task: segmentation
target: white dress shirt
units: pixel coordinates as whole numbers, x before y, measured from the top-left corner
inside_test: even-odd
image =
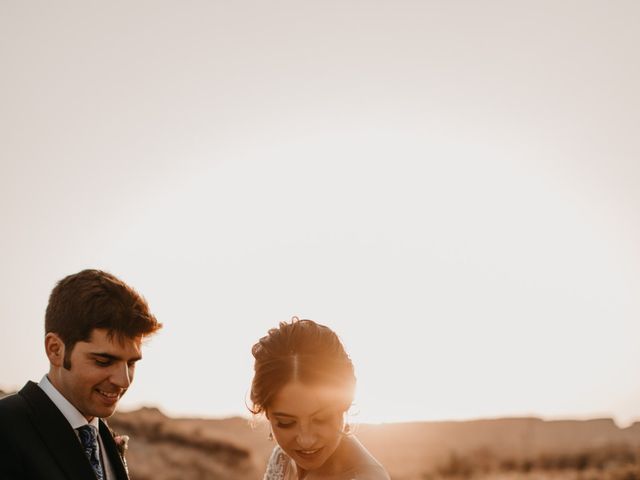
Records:
[[[74,430],[80,441],[77,429],[85,425],[92,425],[99,433],[99,419],[95,417],[89,423],[85,418],[53,385],[45,374],[38,385],[47,395],[64,416]],[[110,462],[108,456],[104,454],[105,450],[100,435],[98,435],[98,451],[105,475],[106,480],[116,479],[116,477]]]

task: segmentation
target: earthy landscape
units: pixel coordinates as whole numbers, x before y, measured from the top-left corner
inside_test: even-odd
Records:
[[[525,479],[534,480],[640,480],[640,422],[621,429],[610,418],[580,421],[545,421],[535,418],[508,418],[457,422],[422,422],[376,425],[355,425],[356,434],[376,457],[386,466],[394,480],[424,480],[457,479],[497,480]],[[260,480],[273,443],[267,439],[268,430],[263,422],[252,423],[246,418],[212,419],[169,418],[157,409],[146,408],[137,411],[117,413],[108,422],[117,433],[130,436],[127,458],[132,479],[137,480],[237,480]]]

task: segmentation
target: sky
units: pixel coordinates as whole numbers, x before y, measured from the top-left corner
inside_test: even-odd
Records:
[[[0,1],[0,388],[10,391],[39,378],[49,369],[43,349],[43,319],[49,292],[60,278],[86,268],[100,268],[118,276],[142,293],[165,328],[146,343],[134,384],[121,403],[122,410],[155,405],[170,415],[217,417],[249,414],[245,406],[252,374],[251,346],[271,328],[295,315],[328,325],[338,333],[354,362],[359,385],[352,413],[356,421],[380,422],[534,416],[551,419],[613,417],[622,427],[640,418],[640,188],[640,56],[640,4],[634,1],[277,1],[210,1],[16,2]]]

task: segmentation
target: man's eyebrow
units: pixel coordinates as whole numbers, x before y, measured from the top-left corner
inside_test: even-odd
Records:
[[[119,361],[124,360],[120,357],[109,353],[103,352],[90,352],[89,354],[96,357],[99,357],[113,361]],[[133,361],[134,362],[138,361],[142,359],[142,355],[138,355],[140,356],[133,357],[127,360],[129,362]]]

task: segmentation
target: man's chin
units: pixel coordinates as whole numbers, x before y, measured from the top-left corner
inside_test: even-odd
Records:
[[[107,406],[99,405],[101,406],[93,405],[88,409],[88,413],[85,413],[85,417],[107,418],[113,415],[116,410],[117,404],[111,406]]]
[[[99,416],[99,418],[107,418],[111,416],[115,413],[116,409],[115,406],[114,408],[110,409]]]

